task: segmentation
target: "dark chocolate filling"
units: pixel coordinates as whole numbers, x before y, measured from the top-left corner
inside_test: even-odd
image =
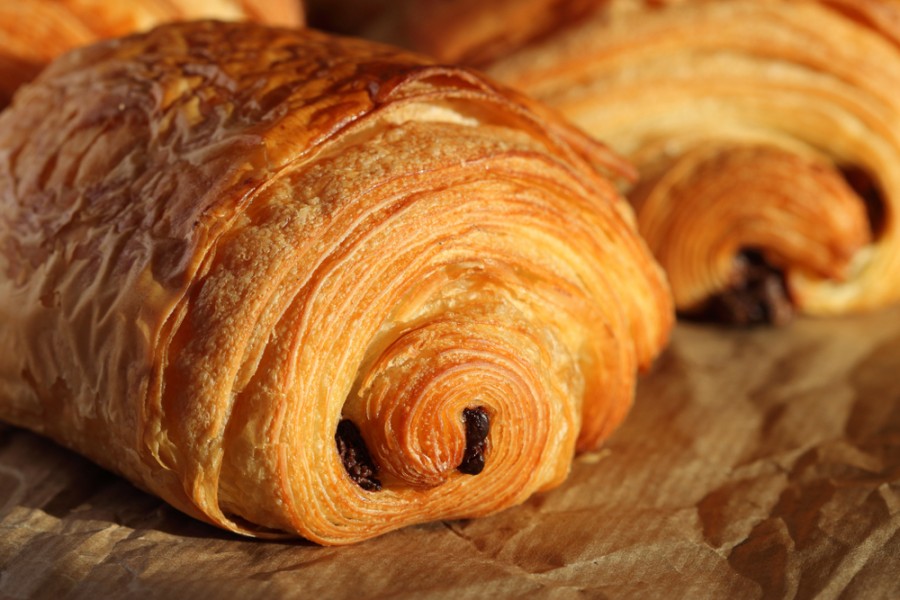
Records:
[[[784,325],[790,321],[794,311],[792,302],[788,294],[783,273],[766,262],[759,252],[752,250],[746,250],[736,257],[738,265],[734,284],[728,289],[710,297],[702,310],[691,316],[700,320],[712,321],[740,326],[748,326],[765,324]]]
[[[466,448],[463,460],[457,469],[463,473],[473,475],[481,473],[485,465],[485,455],[487,440],[490,430],[490,418],[485,408],[481,407],[463,409],[463,417],[465,424]]]
[[[339,422],[335,436],[336,445],[344,467],[350,478],[362,488],[368,491],[379,491],[383,488],[380,480],[376,477],[378,469],[372,460],[365,443],[357,426],[350,419],[344,419]]]
[[[886,216],[884,199],[880,187],[872,176],[864,169],[855,165],[841,167],[841,173],[848,184],[860,198],[863,202],[865,207],[870,229],[873,239],[877,239],[884,232]]]

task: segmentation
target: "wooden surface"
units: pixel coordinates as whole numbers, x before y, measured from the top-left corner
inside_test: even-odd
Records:
[[[444,522],[409,528],[354,547],[324,548],[301,542],[273,543],[241,539],[194,521],[72,453],[27,432],[0,425],[0,598],[100,598],[115,592],[143,598],[187,597],[312,598],[423,597],[480,598],[496,592],[506,596],[562,598],[596,597],[635,598],[900,598],[900,357],[900,310],[830,321],[800,320],[785,330],[734,331],[680,324],[671,346],[639,388],[637,403],[626,424],[601,452],[577,458],[567,483],[502,514],[468,522]]]

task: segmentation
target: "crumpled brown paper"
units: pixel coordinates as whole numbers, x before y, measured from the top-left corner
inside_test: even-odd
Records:
[[[241,539],[190,519],[81,458],[27,432],[0,425],[0,598],[95,598],[121,594],[145,598],[191,597],[312,598],[423,597],[448,598],[519,597],[564,598],[900,598],[900,310],[830,321],[802,320],[784,330],[733,331],[681,323],[667,352],[641,384],[633,413],[603,451],[578,458],[565,485],[495,516],[467,522],[443,522],[406,529],[353,547],[323,548],[301,542],[275,543]]]

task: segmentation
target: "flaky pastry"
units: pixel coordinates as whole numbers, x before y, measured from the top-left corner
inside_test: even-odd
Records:
[[[640,230],[669,276],[679,310],[747,322],[786,320],[793,309],[809,314],[826,315],[877,308],[900,300],[900,243],[894,215],[900,196],[900,102],[894,92],[900,85],[900,60],[895,23],[883,9],[896,11],[896,3],[784,1],[673,2],[663,6],[615,0],[588,22],[495,63],[488,72],[550,104],[637,163],[643,182],[628,193],[636,209]]]
[[[299,535],[324,544],[347,544],[414,523],[495,513],[565,479],[574,452],[597,447],[624,417],[633,397],[636,372],[649,364],[666,340],[672,321],[671,300],[661,271],[636,233],[630,209],[609,181],[629,166],[543,109],[463,68],[441,66],[389,47],[302,30],[292,31],[255,25],[201,22],[168,26],[68,53],[20,91],[0,120],[0,195],[0,418],[54,438],[202,520],[251,536]]]
[[[578,125],[632,160],[641,171],[641,183],[628,190],[643,235],[668,274],[679,311],[748,323],[786,320],[794,310],[813,315],[831,315],[879,308],[900,299],[900,244],[895,217],[900,196],[900,40],[900,4],[892,1],[806,0],[649,1],[615,0],[605,3],[589,20],[493,63],[487,72],[558,109]]]

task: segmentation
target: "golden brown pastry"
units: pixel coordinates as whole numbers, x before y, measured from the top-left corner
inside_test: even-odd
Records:
[[[877,308],[900,300],[900,240],[895,217],[900,196],[900,27],[900,3],[883,1],[752,0],[656,2],[612,0],[588,21],[494,63],[487,72],[545,102],[637,164],[642,182],[629,191],[643,235],[669,275],[679,311],[740,322],[785,321],[794,310],[815,315],[829,315]]]
[[[100,0],[0,0],[0,108],[6,105],[14,92],[19,86],[35,77],[52,59],[68,50],[100,40],[145,30],[165,22],[205,18],[232,20],[249,19],[267,23],[290,26],[303,24],[302,8],[299,0],[128,0],[122,1]]]
[[[478,516],[503,509],[564,480],[574,451],[595,448],[621,422],[632,400],[636,369],[646,367],[664,344],[672,322],[671,303],[662,273],[636,234],[629,206],[618,197],[606,176],[629,170],[618,158],[528,101],[464,69],[439,66],[389,47],[307,31],[274,30],[257,25],[204,22],[162,27],[145,34],[77,50],[54,62],[0,117],[0,313],[0,418],[49,436],[151,490],[190,515],[247,535],[297,534],[324,544],[346,544],[425,520]]]

